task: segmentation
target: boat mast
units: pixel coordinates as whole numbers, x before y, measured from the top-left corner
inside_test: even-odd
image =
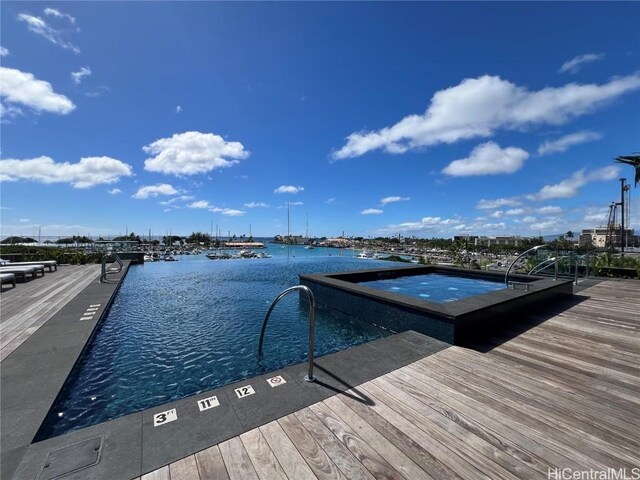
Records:
[[[287,202],[287,241],[290,241],[290,202]]]

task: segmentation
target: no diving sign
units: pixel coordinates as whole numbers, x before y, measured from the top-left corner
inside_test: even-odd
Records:
[[[272,387],[276,387],[286,383],[286,382],[282,376],[277,376],[267,379],[267,383]]]

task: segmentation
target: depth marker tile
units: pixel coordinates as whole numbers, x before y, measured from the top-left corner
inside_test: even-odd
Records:
[[[155,414],[154,415],[154,427],[155,427],[177,420],[177,413],[175,408],[169,410]]]
[[[246,386],[235,389],[235,392],[238,398],[243,398],[247,396],[255,394],[255,391],[251,385]]]
[[[220,404],[217,398],[217,396],[214,396],[203,399],[197,401],[198,407],[201,412],[215,407],[219,406]]]

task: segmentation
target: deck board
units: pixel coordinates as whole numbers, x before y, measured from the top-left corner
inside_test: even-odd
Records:
[[[195,454],[196,461],[200,478],[215,480],[228,480],[229,478],[219,447],[215,445],[207,449],[199,452]]]
[[[2,361],[22,344],[28,338],[73,299],[80,292],[92,282],[97,280],[100,270],[100,265],[92,265],[70,266],[59,266],[57,271],[47,272],[45,276],[26,283],[19,283],[16,289],[3,291],[0,297],[1,304],[0,327],[0,361]]]
[[[425,479],[486,478],[547,478],[549,468],[568,468],[581,471],[627,468],[628,472],[640,463],[640,328],[638,282],[610,280],[585,288],[567,308],[547,316],[537,311],[525,316],[499,337],[486,338],[467,348],[454,346],[358,386],[347,395],[337,395],[227,441],[213,448],[213,461],[230,478],[317,478],[322,479],[421,478]],[[160,478],[180,479],[176,465],[200,464],[209,449],[157,471]],[[194,479],[217,478],[202,468]],[[364,392],[371,401],[359,400],[358,392]]]

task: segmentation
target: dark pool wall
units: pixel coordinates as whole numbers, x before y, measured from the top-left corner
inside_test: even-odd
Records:
[[[504,273],[479,272],[450,267],[422,266],[319,275],[300,275],[300,283],[311,288],[316,298],[317,303],[396,332],[413,330],[451,344],[462,344],[468,339],[506,322],[511,323],[517,322],[519,313],[541,306],[547,307],[551,303],[572,294],[572,282],[567,280],[554,281],[548,278],[517,275],[510,275],[509,279],[528,284],[528,291],[523,290],[506,289],[448,303],[441,304],[362,286],[358,282],[398,277],[408,275],[420,275],[435,273],[493,280],[504,279]]]
[[[454,344],[454,323],[445,320],[394,302],[386,302],[382,299],[359,295],[342,289],[320,284],[309,279],[301,277],[301,284],[308,286],[312,289],[317,303],[327,307],[395,332],[401,332],[413,330],[450,344]]]

